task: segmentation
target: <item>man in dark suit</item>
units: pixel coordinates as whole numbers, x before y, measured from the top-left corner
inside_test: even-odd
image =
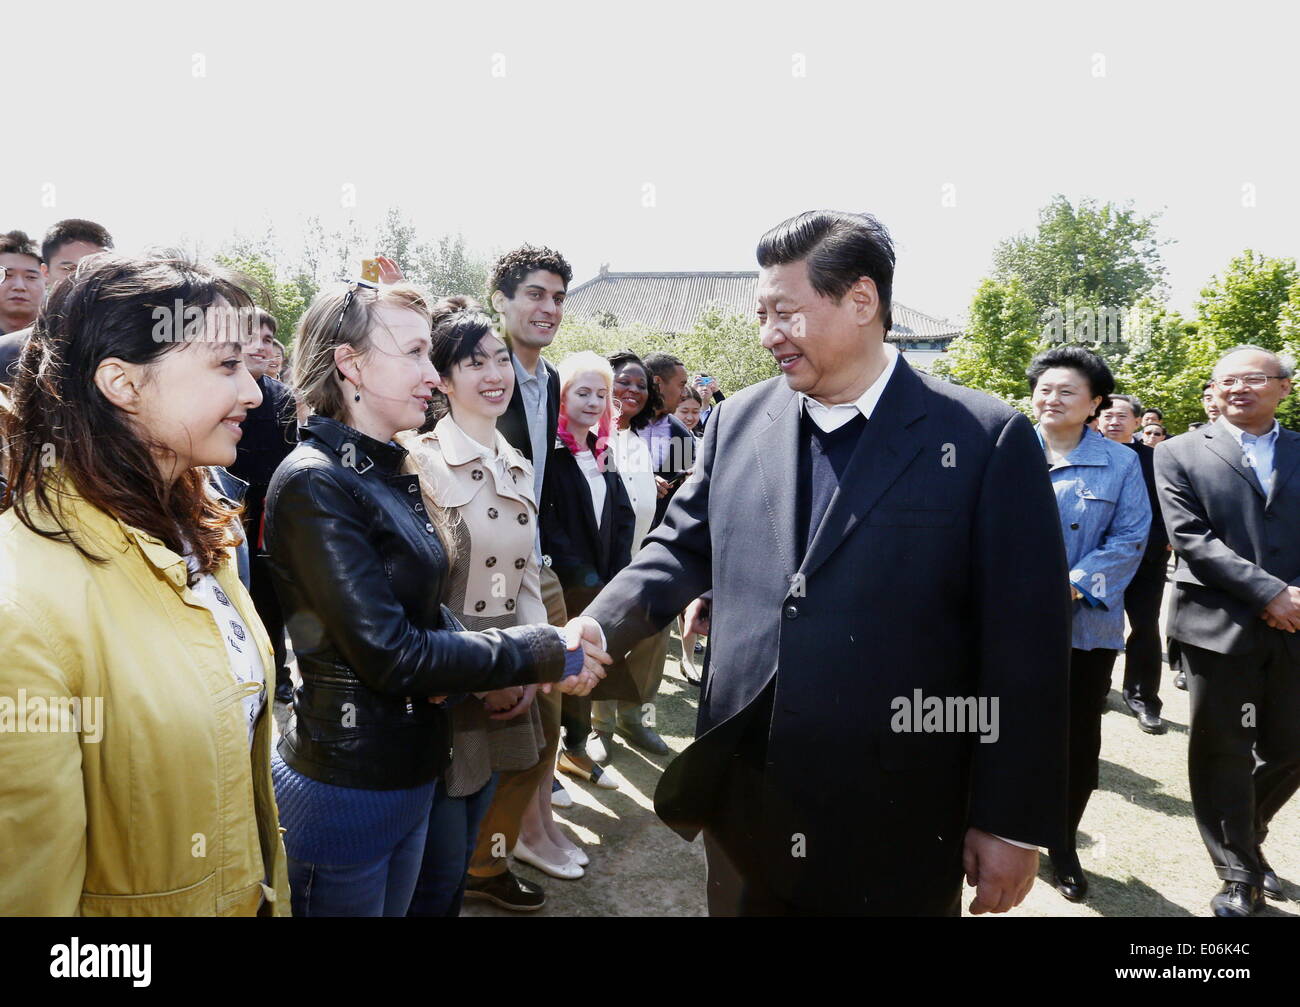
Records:
[[[963,872],[978,889],[971,911],[1006,911],[1021,902],[1035,878],[1039,847],[1064,839],[1067,675],[1070,642],[1068,574],[1057,509],[1041,448],[1026,417],[990,397],[918,374],[887,343],[894,256],[887,232],[870,216],[815,210],[768,231],[759,243],[759,316],[763,341],[783,375],[736,393],[715,409],[694,471],[640,551],[579,618],[582,634],[618,658],[712,587],[709,670],[702,689],[696,740],[665,772],[655,797],[658,814],[688,840],[704,830],[712,914],[958,914]],[[975,706],[991,716],[976,730]]]
[[[1195,818],[1223,886],[1210,903],[1215,917],[1248,917],[1260,907],[1264,895],[1282,898],[1281,884],[1262,854],[1269,821],[1300,786],[1300,636],[1300,448],[1300,434],[1280,428],[1274,414],[1291,389],[1291,367],[1275,354],[1257,347],[1238,347],[1221,357],[1214,370],[1213,389],[1219,418],[1204,428],[1161,443],[1155,450],[1157,486],[1170,541],[1182,561],[1175,573],[1169,633],[1180,644],[1190,692],[1189,776]]]
[[[1159,696],[1162,662],[1159,616],[1166,580],[1169,546],[1156,491],[1152,448],[1135,439],[1142,413],[1140,403],[1130,395],[1112,394],[1110,407],[1101,413],[1099,425],[1104,436],[1133,450],[1138,455],[1152,513],[1152,520],[1144,554],[1136,574],[1124,592],[1124,605],[1130,628],[1125,649],[1124,700],[1138,720],[1141,731],[1152,734],[1164,734],[1166,729],[1161,717],[1162,704]]]

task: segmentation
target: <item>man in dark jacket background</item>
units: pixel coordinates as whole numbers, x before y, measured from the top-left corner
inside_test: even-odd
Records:
[[[243,434],[237,446],[237,459],[228,471],[246,483],[244,525],[250,553],[250,596],[273,644],[275,663],[275,700],[280,703],[293,703],[292,684],[286,661],[287,655],[283,614],[274,587],[262,535],[262,521],[266,493],[275,470],[297,443],[296,404],[292,390],[266,375],[266,368],[274,349],[277,321],[269,312],[258,309],[254,321],[255,333],[245,347],[244,362],[262,392],[262,403],[248,413],[242,426]]]

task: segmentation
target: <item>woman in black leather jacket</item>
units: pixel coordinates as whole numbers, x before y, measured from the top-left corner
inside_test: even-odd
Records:
[[[397,432],[420,425],[438,377],[430,361],[430,306],[425,293],[408,285],[375,288],[361,282],[319,294],[303,318],[299,339],[299,387],[312,411],[298,445],[277,469],[267,493],[266,530],[272,572],[303,681],[294,698],[294,711],[272,766],[287,849],[294,915],[405,915],[421,863],[435,780],[450,760],[451,735],[443,697],[516,685],[558,682],[561,691],[584,696],[603,675],[604,654],[543,624],[469,634],[441,604],[449,564],[438,535],[442,517],[425,511],[418,476],[400,472],[406,452],[392,441]]]

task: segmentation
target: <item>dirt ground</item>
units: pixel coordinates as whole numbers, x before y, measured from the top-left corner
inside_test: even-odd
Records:
[[[1173,673],[1166,667],[1161,692],[1168,732],[1160,737],[1143,734],[1119,697],[1124,658],[1117,659],[1109,705],[1104,717],[1100,789],[1093,795],[1080,830],[1080,857],[1092,883],[1088,899],[1079,905],[1066,902],[1052,888],[1050,867],[1044,854],[1038,880],[1025,902],[1008,916],[1209,916],[1208,902],[1219,886],[1192,817],[1186,765],[1189,695],[1172,687]],[[536,913],[516,914],[479,902],[467,902],[465,916],[706,916],[704,893],[705,863],[701,840],[689,844],[665,827],[653,813],[653,791],[663,768],[673,756],[650,757],[616,739],[610,771],[620,783],[617,790],[603,790],[561,774],[575,806],[555,812],[558,822],[587,851],[591,861],[584,878],[574,881],[557,880],[516,862],[518,874],[544,886],[548,904]],[[1266,850],[1292,901],[1269,903],[1261,916],[1300,916],[1300,801],[1294,799],[1274,820]],[[657,709],[657,728],[676,754],[685,748],[693,734],[699,691],[685,682],[679,669],[680,645],[674,636]]]

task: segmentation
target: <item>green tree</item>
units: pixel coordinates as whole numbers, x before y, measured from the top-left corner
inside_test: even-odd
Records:
[[[1236,344],[1254,344],[1274,352],[1294,352],[1297,344],[1296,328],[1300,313],[1300,273],[1293,258],[1273,258],[1248,249],[1241,255],[1233,258],[1222,275],[1213,276],[1202,292],[1196,307],[1201,324],[1199,333],[1190,350],[1190,369],[1202,379],[1209,376],[1218,357]],[[1290,429],[1300,430],[1300,406],[1294,394],[1279,407],[1278,420]]]
[[[250,292],[258,303],[277,319],[277,338],[287,346],[291,346],[295,337],[298,322],[306,307],[309,300],[295,278],[285,282],[278,281],[274,263],[268,259],[245,251],[241,254],[219,253],[216,257],[218,263],[243,275],[254,281],[253,288]]]
[[[1191,363],[1191,350],[1196,341],[1199,323],[1182,317],[1179,313],[1151,299],[1139,303],[1138,323],[1130,329],[1123,356],[1111,362],[1118,390],[1136,396],[1144,407],[1159,407],[1164,415],[1164,424],[1171,435],[1183,432],[1189,423],[1204,419],[1201,403],[1201,385],[1207,376]]]
[[[1081,309],[1128,308],[1147,295],[1158,295],[1163,288],[1165,272],[1160,249],[1169,242],[1159,240],[1155,229],[1160,214],[1140,215],[1129,204],[1121,205],[1084,198],[1075,205],[1059,193],[1040,213],[1038,228],[1034,235],[1018,235],[999,244],[994,253],[994,278],[1003,281],[1020,280],[1041,324],[1047,323],[1053,311],[1066,312],[1073,306]],[[1092,347],[1105,356],[1114,358],[1123,352],[1118,343],[1123,333],[1117,333],[1117,342],[1103,342]]]
[[[1024,408],[1027,394],[1025,370],[1034,354],[1039,338],[1038,313],[1022,282],[1016,278],[1003,282],[985,278],[972,300],[965,332],[950,346],[946,368],[937,369],[962,384],[988,392]]]

